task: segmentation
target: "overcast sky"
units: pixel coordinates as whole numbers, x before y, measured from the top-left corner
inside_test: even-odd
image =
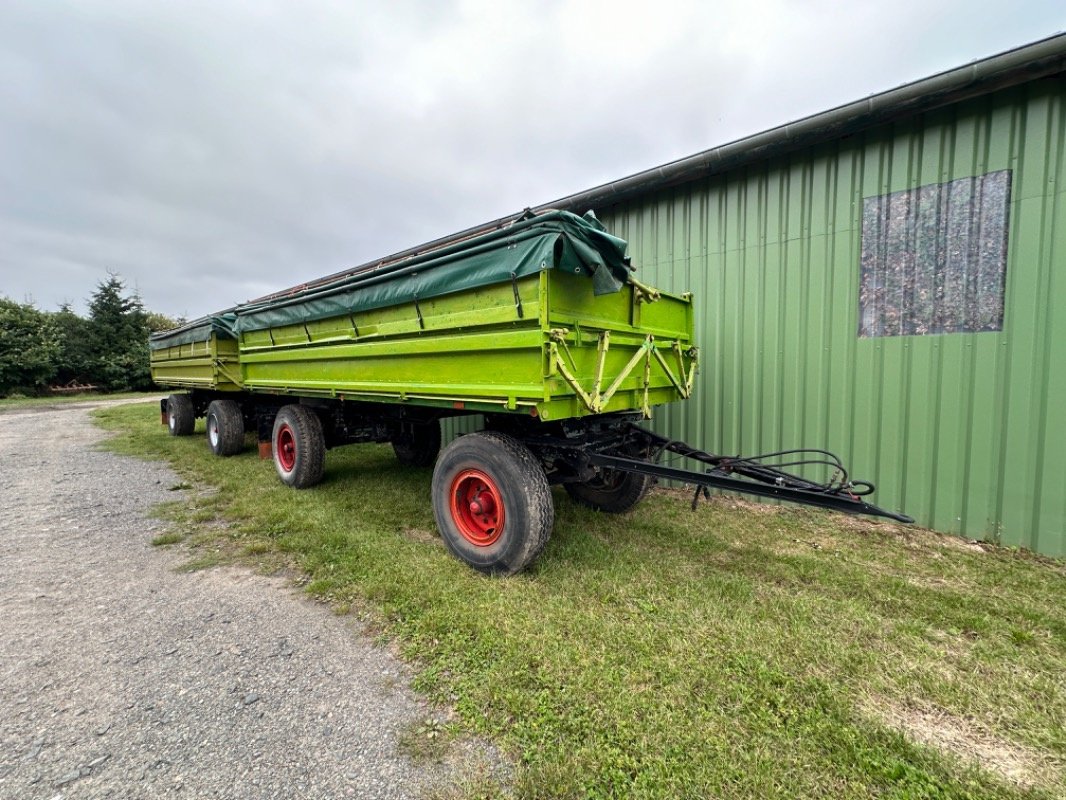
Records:
[[[984,3],[979,0],[810,1],[720,0],[713,2],[335,2],[65,2],[1,0],[0,7],[0,294],[50,310],[67,301],[83,313],[86,299],[109,271],[118,273],[152,311],[194,317],[375,258],[1049,35],[1066,29],[1066,5],[1060,0]]]

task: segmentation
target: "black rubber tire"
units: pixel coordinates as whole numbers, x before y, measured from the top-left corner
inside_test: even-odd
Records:
[[[288,405],[279,410],[274,422],[272,436],[272,451],[275,468],[281,481],[292,488],[301,489],[310,487],[320,482],[324,474],[325,442],[321,420],[311,409],[298,405]]]
[[[187,436],[193,434],[195,426],[195,412],[192,398],[187,394],[171,394],[167,400],[168,430],[171,436]]]
[[[579,504],[607,513],[624,513],[636,506],[645,496],[655,481],[651,476],[613,470],[604,470],[598,478],[585,483],[565,483],[564,487],[572,499]]]
[[[223,399],[212,401],[208,407],[206,417],[206,433],[210,449],[217,456],[230,456],[238,454],[243,450],[245,433],[244,418],[240,405],[234,400]]]
[[[492,574],[514,574],[529,566],[545,548],[554,523],[554,507],[550,489],[542,466],[529,449],[512,437],[499,432],[485,431],[459,437],[444,449],[437,460],[432,479],[432,493],[434,514],[446,546],[457,558],[479,571]],[[456,486],[471,469],[483,474],[495,485],[503,511],[503,523],[495,540],[489,544],[476,544],[460,530],[461,521],[456,519],[452,510],[453,494],[458,497]]]
[[[427,424],[415,424],[392,440],[392,444],[396,457],[401,465],[414,467],[428,467],[434,464],[439,454],[441,447],[441,431],[439,421],[434,421]]]

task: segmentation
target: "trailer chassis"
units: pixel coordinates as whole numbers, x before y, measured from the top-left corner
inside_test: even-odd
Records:
[[[831,451],[809,448],[790,449],[751,456],[725,456],[706,452],[683,442],[659,435],[639,425],[637,414],[617,414],[566,420],[553,425],[541,424],[538,428],[523,421],[516,426],[510,417],[486,421],[490,427],[498,427],[516,436],[544,462],[550,483],[585,483],[604,471],[643,475],[658,480],[671,480],[696,487],[691,507],[696,508],[700,496],[708,497],[711,489],[747,494],[855,514],[882,517],[909,524],[914,522],[912,517],[881,508],[863,500],[876,490],[870,481],[852,479],[841,459]],[[660,463],[668,453],[707,466],[702,469],[692,469]],[[821,468],[829,475],[825,480],[812,480],[790,470]]]
[[[440,419],[468,413],[461,410],[256,393],[195,392],[171,396],[161,403],[162,420],[174,435],[191,434],[195,417],[205,417],[209,444],[218,456],[234,455],[243,449],[245,432],[256,431],[261,458],[273,458],[280,480],[296,489],[310,488],[323,478],[325,450],[358,442],[391,442],[398,459],[407,466],[434,467],[432,492],[435,518],[450,551],[469,565],[486,572],[511,574],[528,566],[545,547],[555,518],[550,485],[562,485],[576,501],[601,511],[622,513],[639,503],[653,483],[665,479],[694,487],[692,509],[714,489],[911,523],[912,517],[876,506],[864,499],[875,491],[871,482],[853,479],[839,457],[823,449],[790,449],[752,456],[729,456],[710,453],[641,427],[641,413],[598,414],[549,422],[518,414],[484,414],[484,430],[460,436],[441,450]],[[666,462],[666,458],[685,459],[699,466],[695,469]]]

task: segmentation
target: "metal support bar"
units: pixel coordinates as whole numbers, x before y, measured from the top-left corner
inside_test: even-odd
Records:
[[[651,412],[649,402],[650,375],[651,369],[651,357],[649,352],[645,358],[643,376],[643,392],[641,410],[643,419],[651,419]]]
[[[414,296],[413,301],[420,329],[425,329],[425,325],[423,317],[417,296]]]
[[[523,318],[524,314],[517,282],[517,273],[512,271],[511,278],[512,286],[516,310],[518,318]]]
[[[910,516],[880,508],[862,499],[874,491],[873,483],[850,478],[841,460],[829,451],[817,449],[796,449],[749,457],[716,455],[654,433],[637,425],[633,414],[602,415],[599,422],[561,430],[562,436],[548,437],[539,435],[528,438],[525,443],[543,459],[559,464],[559,482],[588,480],[588,470],[627,472],[687,483],[696,487],[693,504],[711,488],[770,498],[851,513],[882,517],[909,524],[914,521]],[[701,462],[708,468],[697,470],[659,464],[658,459],[665,451]],[[828,467],[832,477],[822,482],[788,472],[784,468],[809,467]]]
[[[596,466],[648,475],[659,478],[674,480],[741,493],[783,500],[852,513],[883,517],[906,523],[914,523],[913,518],[885,510],[865,502],[856,496],[836,493],[824,493],[785,486],[778,486],[733,478],[710,471],[704,473],[656,464],[651,462],[591,452],[588,457],[590,463]]]
[[[689,350],[690,361],[689,365],[689,369],[686,381],[686,385],[690,393],[690,395],[694,384],[695,377],[698,367],[698,349],[692,346]]]
[[[600,399],[602,381],[606,358],[609,347],[610,334],[610,330],[603,330],[600,334],[597,348],[598,354],[594,382],[593,396],[597,407],[593,411],[598,411],[602,406]]]
[[[628,278],[628,282],[633,285],[635,294],[639,302],[652,303],[661,299],[661,293],[657,290],[640,282],[631,275]]]
[[[242,383],[242,379],[233,375],[225,365],[225,363],[220,359],[215,359],[214,361],[216,369],[231,382],[239,385]]]
[[[640,345],[624,368],[616,375],[606,391],[601,390],[611,332],[605,330],[601,332],[597,349],[598,353],[593,387],[591,392],[585,390],[563,360],[557,345],[561,345],[573,369],[577,369],[575,360],[566,342],[567,329],[553,329],[551,333],[552,345],[549,355],[552,367],[558,371],[592,413],[601,413],[624,382],[643,359],[644,363],[643,392],[641,412],[645,419],[650,418],[649,396],[651,359],[653,355],[662,367],[671,383],[684,398],[690,396],[695,367],[695,359],[690,364],[687,382],[683,383],[673,373],[665,359],[656,347],[653,335],[648,335]],[[684,376],[684,359],[680,342],[674,342],[672,346],[676,353]]]
[[[649,349],[654,349],[653,336],[649,336],[633,356],[626,366],[617,376],[606,392],[599,399],[601,409],[609,402],[621,384],[629,375],[640,361],[644,359],[650,363]],[[646,375],[645,386],[645,407],[647,404],[647,370],[645,370]]]
[[[688,398],[691,392],[691,386],[684,385],[673,373],[662,354],[658,349],[653,348],[652,352],[673,385],[684,398]]]
[[[681,344],[680,341],[675,340],[672,348],[676,356],[679,379],[685,380],[686,378],[686,372]],[[684,396],[687,398],[691,393],[691,380],[686,380]]]
[[[582,388],[577,380],[567,367],[564,361],[559,355],[557,347],[552,347],[552,354],[556,368],[565,380],[571,387],[589,410],[593,410],[595,406],[594,399]]]

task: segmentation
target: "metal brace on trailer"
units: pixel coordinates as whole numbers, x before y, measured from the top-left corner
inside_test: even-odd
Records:
[[[239,378],[234,376],[233,372],[230,372],[221,359],[216,358],[214,361],[215,366],[219,372],[233,383],[240,385],[243,381]]]
[[[419,325],[420,329],[425,329],[424,319],[421,311],[417,295],[413,296],[413,301]]]
[[[631,275],[628,278],[628,282],[633,285],[638,302],[647,303],[652,303],[661,299],[661,293],[656,289],[640,282]]]
[[[552,340],[550,355],[553,365],[582,401],[588,409],[592,409],[595,401],[583,388],[567,367],[559,352],[558,344],[561,344],[564,351],[576,370],[576,363],[570,351],[565,338],[569,331],[565,328],[551,329],[550,336]]]
[[[519,319],[524,318],[524,314],[517,282],[517,276],[516,272],[511,272],[511,279],[516,311]]]
[[[677,357],[679,369],[684,382],[675,375],[655,344],[653,335],[647,336],[627,364],[617,375],[605,392],[601,387],[610,338],[610,331],[602,331],[599,338],[595,378],[591,392],[585,390],[560,356],[558,346],[551,349],[553,365],[582,401],[591,413],[601,413],[620,387],[640,362],[644,360],[643,395],[641,409],[643,418],[650,418],[649,396],[651,360],[653,355],[671,383],[683,397],[687,398],[691,395],[698,359],[698,350],[689,347],[687,354],[691,360],[686,376],[684,361],[685,354],[679,341],[675,341],[672,347]],[[561,345],[573,368],[577,370],[576,363],[565,339],[570,330],[561,328],[552,330],[550,334],[553,341]]]

